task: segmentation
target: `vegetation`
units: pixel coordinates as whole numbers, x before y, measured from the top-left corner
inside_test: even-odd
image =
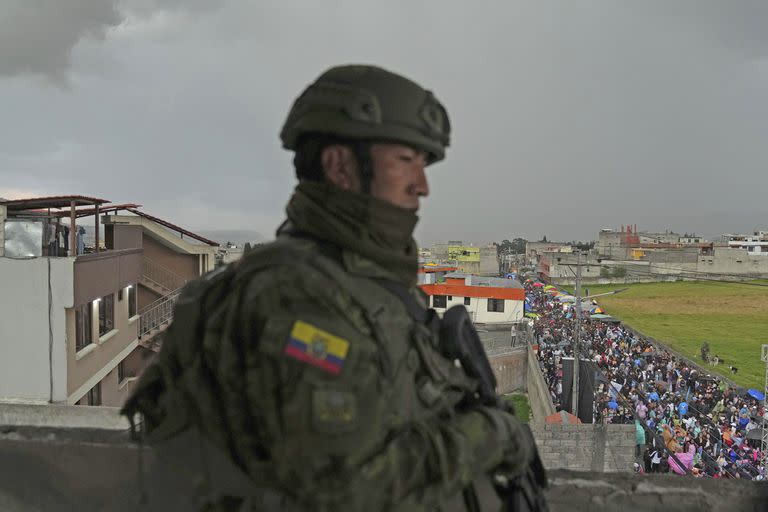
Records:
[[[522,238],[517,237],[511,241],[506,239],[501,242],[497,244],[497,254],[525,254],[527,240]]]
[[[517,416],[520,421],[527,423],[530,418],[530,405],[526,394],[515,393],[504,395],[503,398],[512,402]]]
[[[747,284],[704,281],[649,283],[626,285],[586,286],[583,293],[593,295],[626,287],[628,290],[619,294],[598,298],[599,305],[608,313],[641,332],[662,342],[700,364],[705,365],[701,358],[701,347],[704,342],[708,343],[711,356],[719,356],[721,363],[714,367],[709,366],[713,372],[725,375],[741,385],[761,389],[764,383],[765,364],[760,359],[761,345],[768,342],[768,281],[754,281],[753,284],[763,284],[767,286],[751,286]],[[738,367],[738,372],[733,375],[728,366]]]

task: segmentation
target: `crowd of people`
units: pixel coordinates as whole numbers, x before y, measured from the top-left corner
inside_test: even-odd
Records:
[[[671,472],[702,477],[763,479],[765,469],[761,464],[761,434],[765,413],[762,403],[741,389],[730,386],[721,379],[702,372],[691,364],[617,323],[591,319],[587,311],[597,305],[582,303],[581,342],[581,360],[593,361],[597,368],[595,382],[589,381],[594,391],[593,422],[635,424],[637,446],[635,472]],[[563,358],[572,357],[576,324],[575,304],[559,301],[561,297],[530,281],[525,284],[527,308],[533,318],[533,331],[539,346],[539,363],[548,385],[553,404],[560,410],[563,396]]]

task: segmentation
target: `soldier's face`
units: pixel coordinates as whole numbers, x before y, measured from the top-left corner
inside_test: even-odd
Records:
[[[405,145],[390,143],[376,143],[371,145],[371,156],[373,167],[373,178],[370,189],[371,196],[388,202],[398,207],[415,211],[419,209],[420,198],[429,195],[429,189],[425,171],[427,163],[427,157],[424,152]]]

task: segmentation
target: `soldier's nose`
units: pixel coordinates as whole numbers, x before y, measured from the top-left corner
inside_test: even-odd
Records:
[[[429,188],[428,181],[426,176],[425,167],[419,166],[416,172],[417,178],[416,182],[413,186],[413,193],[419,196],[425,197],[429,195]]]

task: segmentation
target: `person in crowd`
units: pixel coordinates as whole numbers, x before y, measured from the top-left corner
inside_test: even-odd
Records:
[[[707,373],[625,327],[585,318],[582,322],[582,358],[594,361],[601,373],[599,381],[596,385],[593,418],[596,422],[636,424],[638,442],[641,427],[644,431],[645,455],[638,450],[638,465],[644,459],[646,472],[680,471],[701,477],[724,478],[765,479],[765,468],[760,465],[759,440],[748,439],[748,432],[761,427],[767,418],[762,403],[741,390],[731,387],[722,379]],[[538,318],[533,319],[534,335],[540,345],[539,353],[540,365],[555,405],[559,409],[562,402],[562,357],[573,357],[573,341],[575,334],[575,304],[559,304],[555,297],[529,282],[525,284],[527,298]],[[683,457],[682,468],[669,456],[670,452]]]

